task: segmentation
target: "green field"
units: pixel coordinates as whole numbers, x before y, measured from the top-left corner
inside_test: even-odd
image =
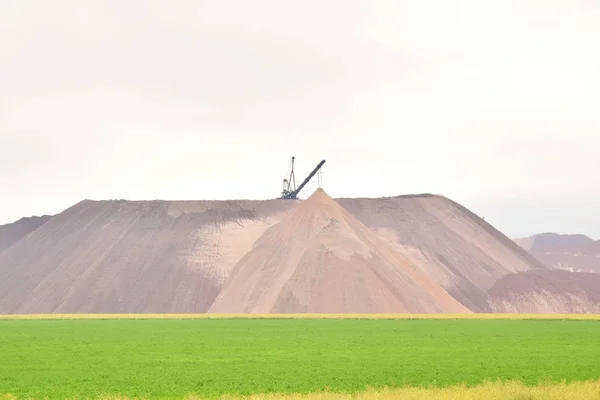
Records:
[[[187,395],[214,396],[225,394],[249,394],[269,392],[304,393],[328,390],[334,392],[357,392],[369,387],[435,386],[440,387],[463,383],[474,385],[490,380],[519,380],[528,385],[536,384],[541,380],[597,380],[600,376],[600,321],[470,320],[401,320],[281,319],[175,320],[0,320],[0,394],[12,394],[20,398],[89,398],[104,394],[151,398],[182,398]]]

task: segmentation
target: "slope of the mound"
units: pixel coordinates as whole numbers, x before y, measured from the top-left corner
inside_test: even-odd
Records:
[[[418,267],[362,224],[322,190],[318,189],[310,198],[297,206],[291,214],[265,233],[235,267],[209,312],[220,313],[419,313],[469,312],[465,308],[435,283]]]
[[[51,219],[41,227],[0,253],[0,313],[130,313],[205,312],[217,295],[229,271],[250,248],[263,231],[281,218],[276,215],[293,205],[291,201],[194,201],[180,202],[158,201],[135,202],[121,201],[83,201]]]
[[[507,275],[496,283],[489,291],[489,301],[492,311],[502,313],[600,313],[600,274],[582,273],[557,270],[547,270],[545,271],[529,271],[521,273]]]
[[[51,218],[50,214],[41,216],[35,216],[22,218],[10,224],[0,225],[0,252],[35,230],[41,226]]]
[[[575,272],[589,272],[600,273],[600,241],[596,241],[584,235],[564,235],[552,233],[546,233],[533,236],[529,238],[514,240],[520,245],[527,250],[536,258],[550,268],[559,269]]]
[[[546,269],[541,263],[488,223],[464,207],[442,196],[425,194],[374,199],[339,199],[340,204],[361,222],[401,249],[405,255],[418,265],[460,302],[476,312],[485,312],[490,311],[487,301],[487,292],[497,280],[510,273],[535,269]]]
[[[535,240],[535,236],[531,236],[533,237],[521,238],[513,239],[513,240],[516,244],[522,248],[527,251],[530,251],[534,244]]]

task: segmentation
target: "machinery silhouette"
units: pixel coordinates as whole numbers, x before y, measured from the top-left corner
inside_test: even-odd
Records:
[[[293,156],[291,160],[291,170],[289,178],[283,179],[283,187],[281,197],[278,199],[292,199],[296,200],[299,193],[321,168],[325,164],[326,160],[322,160],[300,185],[296,189],[296,184],[294,167],[295,157]]]

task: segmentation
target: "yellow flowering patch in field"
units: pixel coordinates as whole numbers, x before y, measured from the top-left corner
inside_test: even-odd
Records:
[[[313,400],[390,400],[394,399],[411,400],[539,400],[600,400],[600,381],[595,382],[583,382],[555,384],[550,383],[531,387],[525,386],[518,382],[496,383],[487,383],[470,388],[463,386],[459,386],[443,388],[406,388],[382,390],[371,390],[356,394],[319,393],[304,395],[256,395],[244,397],[222,397],[223,400],[296,400],[300,399]],[[185,400],[201,400],[190,396]]]
[[[247,396],[228,396],[218,397],[222,400],[297,400],[301,399],[312,400],[389,400],[393,399],[414,400],[557,400],[600,400],[600,381],[590,381],[592,382],[552,383],[541,384],[536,386],[526,386],[518,382],[510,382],[486,383],[473,387],[457,386],[442,388],[409,388],[370,390],[354,394],[329,393],[289,394],[259,394]],[[133,400],[133,398],[118,396],[99,396],[96,400]],[[21,400],[11,395],[0,395],[0,400]],[[204,400],[204,398],[191,395],[183,398],[185,400]]]

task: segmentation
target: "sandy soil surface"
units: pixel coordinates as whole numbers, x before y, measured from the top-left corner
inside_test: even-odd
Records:
[[[0,253],[0,313],[17,313],[174,312],[205,312],[218,294],[228,272],[266,228],[275,223],[269,219],[293,205],[283,201],[261,202],[244,201],[230,202],[169,202],[83,201],[55,217],[26,238]]]
[[[489,302],[493,312],[508,313],[600,313],[600,274],[571,272],[559,270],[548,270],[544,271],[531,271],[508,275],[498,281],[489,291]]]
[[[0,252],[29,234],[41,226],[52,217],[48,215],[44,215],[42,216],[26,217],[12,223],[3,225],[0,225]]]
[[[574,272],[589,272],[600,273],[600,241],[596,241],[584,235],[563,235],[548,233],[533,236],[529,238],[515,239],[515,242],[528,251],[537,259],[548,267],[554,269],[559,269]]]
[[[263,235],[256,243],[253,249],[236,266],[209,312],[222,313],[302,313],[459,313],[468,311],[408,259],[366,227],[319,188],[309,199],[299,205],[293,213]]]
[[[364,224],[400,247],[405,255],[418,265],[457,299],[472,310],[478,312],[491,311],[487,303],[487,292],[498,279],[510,273],[535,269],[544,269],[544,266],[511,240],[486,222],[462,206],[442,196],[430,195],[402,196],[378,199],[339,199],[340,203]]]
[[[207,311],[221,290],[235,265],[256,246],[264,242],[276,224],[306,202],[289,200],[249,201],[94,201],[85,200],[62,212],[0,253],[0,313],[58,313],[62,312],[113,313],[191,313]],[[347,286],[346,291],[351,293],[361,280],[398,283],[401,279],[389,268],[393,260],[404,268],[417,267],[460,302],[473,311],[490,311],[486,293],[497,280],[509,273],[544,268],[529,254],[488,224],[461,206],[441,196],[417,195],[371,199],[339,199],[338,203],[357,220],[349,225],[331,225],[332,242],[327,251],[310,248],[311,258],[303,258],[304,264],[294,279],[295,285],[285,289],[291,300],[278,303],[299,310],[309,306],[320,309],[305,296],[317,289],[325,292],[317,297],[326,299],[326,307],[343,309],[349,304],[358,312],[369,312],[369,303],[350,303],[329,297],[322,282]],[[304,224],[305,231],[289,238],[313,245],[315,229],[324,234],[321,225]],[[390,288],[383,297],[386,307],[399,307],[399,299]],[[290,266],[304,247],[290,245]],[[371,266],[378,263],[387,275],[379,277]],[[347,232],[364,231],[366,226],[370,239]],[[362,298],[373,298],[375,293],[363,288]],[[374,235],[388,246],[372,244]],[[295,283],[305,281],[306,288]]]

